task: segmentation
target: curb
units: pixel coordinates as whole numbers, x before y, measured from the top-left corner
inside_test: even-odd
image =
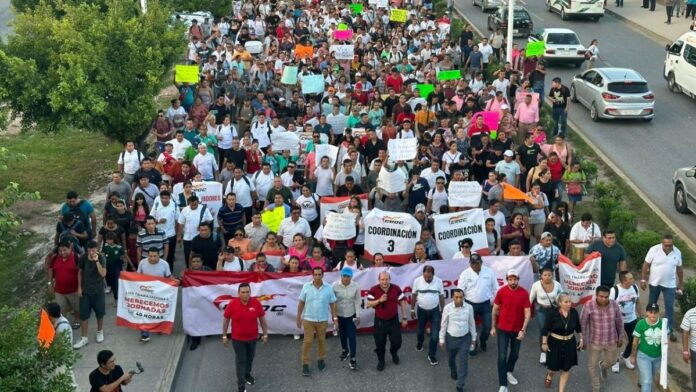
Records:
[[[181,304],[181,295],[179,294],[177,302],[177,316],[175,321],[174,340],[171,354],[166,360],[159,388],[154,391],[159,392],[170,392],[174,390],[174,384],[178,376],[181,367],[183,354],[186,348],[186,342],[187,336],[183,329],[183,314]]]
[[[609,9],[605,8],[605,13],[609,14],[623,22],[647,37],[660,42],[657,43],[669,42],[670,43],[674,42],[674,39],[661,35],[626,17]]]

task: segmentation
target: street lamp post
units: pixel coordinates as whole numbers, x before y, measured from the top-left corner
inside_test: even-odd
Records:
[[[506,61],[512,63],[512,47],[513,43],[514,13],[514,0],[507,0],[508,2],[507,28],[507,34],[506,57]]]

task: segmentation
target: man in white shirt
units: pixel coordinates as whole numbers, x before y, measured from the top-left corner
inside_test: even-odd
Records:
[[[696,364],[694,361],[696,358],[696,307],[690,309],[685,313],[681,324],[682,336],[683,360],[686,362],[691,364],[691,379],[692,391],[696,391]]]
[[[295,234],[303,234],[308,241],[311,239],[312,233],[309,224],[306,219],[301,217],[301,208],[298,206],[292,206],[290,216],[282,220],[279,226],[277,235],[279,240],[288,248],[293,247],[293,238]],[[309,242],[307,245],[310,246]]]
[[[183,130],[177,130],[174,138],[167,143],[171,143],[173,147],[172,154],[176,159],[180,161],[184,160],[186,150],[190,147],[192,147],[192,145],[188,140],[184,138]]]
[[[273,186],[274,179],[275,177],[271,169],[270,163],[266,162],[262,162],[262,170],[256,172],[252,177],[254,186],[260,200],[266,200],[267,193]]]
[[[176,204],[172,201],[170,191],[164,190],[159,194],[160,200],[153,207],[150,213],[155,219],[157,223],[157,230],[163,231],[168,239],[168,251],[165,256],[171,270],[173,270],[175,252],[176,248],[176,226],[179,216],[179,210]]]
[[[682,256],[680,250],[674,246],[674,241],[671,235],[667,234],[663,236],[662,243],[652,246],[647,253],[641,272],[641,281],[640,285],[642,290],[646,290],[649,284],[649,304],[656,304],[659,298],[661,292],[664,294],[665,316],[668,321],[670,337],[670,341],[676,342],[676,336],[673,329],[674,323],[674,305],[676,294],[681,295],[683,288],[683,277]]]
[[[513,160],[514,156],[514,152],[511,150],[506,150],[503,155],[504,159],[496,164],[495,168],[495,172],[498,174],[504,173],[509,183],[515,187],[519,187],[519,182],[521,174],[520,166],[517,162]]]
[[[129,185],[133,182],[135,173],[140,169],[142,160],[146,157],[142,153],[135,149],[135,145],[133,141],[127,141],[125,145],[125,150],[120,153],[117,163],[119,171],[123,174],[123,180]]]
[[[497,278],[493,270],[488,267],[482,265],[482,257],[474,252],[469,259],[470,267],[463,271],[460,275],[458,281],[458,288],[462,290],[467,303],[471,305],[473,309],[474,315],[478,314],[483,324],[480,336],[480,348],[484,353],[487,349],[487,341],[489,337],[492,324],[492,301],[495,297],[498,289],[498,283]],[[470,354],[475,356],[476,350],[476,340],[473,339],[469,348]]]
[[[181,243],[183,241],[185,261],[188,269],[188,260],[190,260],[190,256],[193,238],[198,235],[198,229],[200,222],[213,222],[213,217],[208,208],[204,205],[199,205],[199,198],[195,195],[189,196],[189,205],[182,210],[178,218],[177,233],[177,242]]]
[[[494,219],[495,223],[495,228],[498,233],[498,237],[501,237],[503,228],[506,224],[505,216],[499,209],[502,204],[499,200],[495,199],[489,199],[489,208],[483,211],[484,221],[489,218]]]
[[[271,143],[269,135],[270,131],[270,126],[266,119],[265,113],[260,111],[257,116],[258,120],[251,125],[251,131],[253,139],[258,140],[260,149],[265,152],[267,148]]]
[[[251,221],[253,204],[258,198],[254,182],[252,181],[246,176],[241,168],[238,167],[234,169],[234,176],[229,182],[225,191],[225,196],[233,192],[236,196],[236,202],[241,205],[244,209],[246,221]]]
[[[464,301],[464,294],[462,290],[458,288],[451,291],[452,295],[453,301],[445,306],[443,310],[439,336],[439,343],[441,348],[446,349],[451,373],[451,378],[457,380],[456,387],[457,392],[463,392],[468,370],[468,354],[467,349],[477,338],[473,307]],[[457,367],[456,361],[457,355],[460,361]]]
[[[205,143],[200,143],[198,146],[198,154],[194,158],[192,163],[201,175],[202,179],[205,181],[215,181],[215,174],[219,169],[218,165],[217,160],[213,154],[208,153],[207,147]]]
[[[610,290],[609,299],[613,300],[619,304],[622,315],[624,329],[627,336],[633,336],[633,332],[640,316],[637,304],[640,296],[638,288],[635,284],[635,280],[631,272],[622,270],[619,274],[619,279],[620,283],[614,286]],[[634,369],[635,367],[629,360],[632,350],[632,341],[629,339],[622,355],[612,367],[613,373],[619,373],[620,367],[620,361],[622,358],[625,365],[628,369]]]
[[[428,357],[429,363],[433,366],[438,365],[437,356],[437,340],[439,335],[440,321],[440,312],[444,305],[444,287],[441,279],[435,276],[434,267],[428,265],[424,265],[422,275],[414,280],[412,287],[411,318],[413,319],[417,317],[418,321],[417,334],[417,342],[416,351],[423,351],[424,336],[426,323],[429,321],[432,329],[431,330],[428,353]]]
[[[438,158],[433,158],[431,162],[431,166],[422,170],[420,176],[428,181],[430,189],[434,189],[436,186],[436,179],[439,177],[447,178],[445,174],[440,168],[440,162]]]
[[[581,221],[573,225],[570,234],[570,242],[574,244],[588,244],[597,239],[600,239],[602,235],[601,231],[598,225],[593,222],[593,216],[589,213],[584,213],[581,217]]]

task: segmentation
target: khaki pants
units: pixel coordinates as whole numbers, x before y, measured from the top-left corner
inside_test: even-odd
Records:
[[[308,365],[310,362],[310,352],[315,336],[314,338],[315,332],[318,345],[318,359],[323,361],[326,357],[326,333],[328,325],[328,321],[318,322],[303,320],[304,338],[302,349],[302,361],[303,365]]]
[[[525,138],[527,134],[533,131],[537,124],[535,123],[526,123],[520,122],[518,128],[517,127],[516,138],[515,143],[518,145],[522,145],[524,142]]]
[[[592,388],[593,392],[600,392],[600,379],[598,362],[602,360],[601,369],[609,370],[616,362],[618,357],[618,348],[615,343],[614,345],[590,345],[589,349],[588,368],[589,373],[592,384]]]

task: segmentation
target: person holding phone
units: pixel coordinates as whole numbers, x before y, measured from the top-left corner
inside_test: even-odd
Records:
[[[89,380],[91,388],[89,392],[103,392],[107,391],[118,392],[122,391],[121,385],[128,385],[132,380],[134,372],[125,373],[120,365],[116,365],[116,359],[114,353],[109,350],[102,350],[97,355],[98,367],[89,374]]]

